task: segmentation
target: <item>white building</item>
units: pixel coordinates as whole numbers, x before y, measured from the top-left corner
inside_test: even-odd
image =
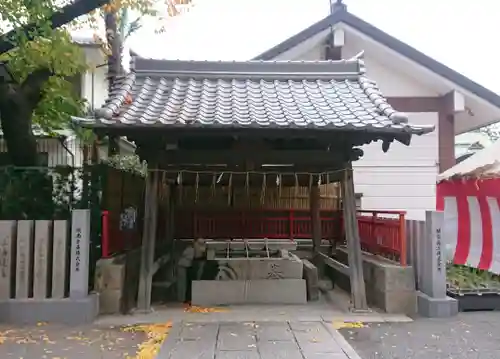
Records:
[[[496,122],[500,117],[500,99],[498,95],[348,12],[345,4],[335,3],[330,15],[258,56],[255,60],[320,60],[350,58],[363,51],[369,78],[376,81],[383,94],[395,109],[409,114],[411,124],[433,124],[437,127],[434,132],[425,136],[415,136],[409,148],[395,142],[387,153],[368,148],[382,144],[376,143],[368,145],[363,158],[354,163],[355,172],[354,177],[356,192],[362,194],[361,207],[367,210],[406,210],[410,218],[422,219],[426,210],[436,209],[436,176],[455,164],[455,136]]]

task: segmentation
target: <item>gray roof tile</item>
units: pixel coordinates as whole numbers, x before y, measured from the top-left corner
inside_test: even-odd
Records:
[[[350,60],[311,62],[196,62],[135,59],[133,66],[134,71],[118,82],[105,106],[96,112],[96,118],[89,126],[133,127],[170,126],[221,127],[312,128],[356,130],[413,134],[421,134],[433,131],[434,126],[416,126],[408,124],[407,116],[394,110],[387,102],[374,82],[365,77],[362,58],[355,58]]]

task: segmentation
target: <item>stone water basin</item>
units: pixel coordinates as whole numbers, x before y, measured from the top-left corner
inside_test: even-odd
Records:
[[[250,280],[273,279],[302,279],[303,275],[303,262],[296,256],[288,251],[297,249],[297,244],[292,241],[252,241],[234,240],[229,242],[217,241],[207,242],[207,251],[209,259],[217,261],[219,266],[219,270],[216,280]]]

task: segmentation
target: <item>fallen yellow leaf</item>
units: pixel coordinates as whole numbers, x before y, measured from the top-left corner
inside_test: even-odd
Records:
[[[226,312],[229,310],[222,308],[209,308],[194,306],[187,306],[184,310],[185,312],[194,313],[217,313]]]
[[[136,355],[132,357],[127,355],[126,358],[129,359],[154,359],[158,353],[162,343],[166,338],[173,323],[169,322],[163,324],[143,325],[139,325],[126,327],[122,328],[123,331],[128,332],[143,332],[147,334],[148,339],[143,343],[138,345],[138,351]]]
[[[335,329],[350,328],[364,328],[365,326],[365,324],[361,322],[334,322],[332,323],[335,328]]]

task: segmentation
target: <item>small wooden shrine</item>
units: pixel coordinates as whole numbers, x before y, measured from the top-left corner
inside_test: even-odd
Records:
[[[350,276],[354,308],[362,309],[367,307],[361,263],[361,251],[356,216],[352,163],[363,155],[362,146],[375,141],[381,141],[381,150],[387,151],[394,140],[409,146],[412,135],[420,135],[433,131],[433,126],[418,126],[409,124],[406,115],[395,111],[387,102],[375,84],[366,77],[362,56],[349,60],[312,62],[209,62],[171,61],[134,58],[131,73],[116,83],[104,107],[97,111],[92,119],[75,119],[80,125],[91,128],[100,136],[125,136],[136,144],[138,153],[148,163],[143,242],[142,279],[139,296],[139,308],[148,310],[151,298],[151,283],[154,270],[154,249],[157,238],[159,193],[172,193],[161,188],[189,186],[195,188],[195,201],[199,199],[198,188],[225,187],[230,202],[232,189],[260,189],[262,197],[268,188],[309,187],[313,246],[315,252],[319,251],[321,232],[319,208],[319,185],[340,182],[342,186],[344,232],[348,243]]]

